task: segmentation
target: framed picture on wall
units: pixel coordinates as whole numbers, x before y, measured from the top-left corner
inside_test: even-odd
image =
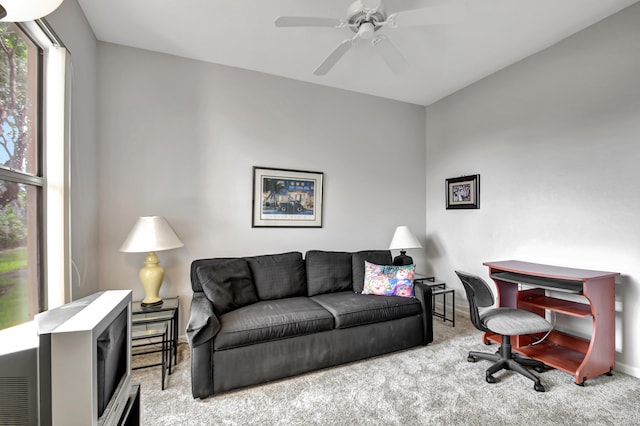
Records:
[[[252,227],[310,227],[319,228],[322,224],[323,172],[318,172],[260,167],[254,166],[253,171],[253,196]]]
[[[480,174],[472,175],[446,179],[446,209],[479,209],[479,196],[480,192],[479,188],[480,182]]]

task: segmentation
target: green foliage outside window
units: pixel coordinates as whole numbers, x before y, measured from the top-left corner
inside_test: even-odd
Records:
[[[30,205],[26,189],[28,185],[20,181],[20,174],[34,175],[38,172],[36,157],[30,150],[36,150],[35,128],[32,122],[34,104],[33,95],[36,91],[33,86],[38,81],[28,74],[36,68],[30,62],[29,50],[35,47],[15,24],[0,22],[0,164],[6,172],[4,179],[0,179],[0,329],[27,321],[33,313],[33,278],[30,274],[28,263],[38,259],[29,253],[36,252],[28,247],[28,229]],[[13,179],[11,172],[18,176]]]

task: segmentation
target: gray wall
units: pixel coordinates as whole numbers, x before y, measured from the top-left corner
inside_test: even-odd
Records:
[[[100,243],[99,288],[133,288],[135,299],[144,296],[137,277],[146,253],[119,253],[119,248],[138,216],[165,215],[185,244],[183,248],[158,253],[167,273],[160,296],[181,296],[183,327],[190,300],[189,264],[195,259],[219,256],[237,256],[320,249],[349,251],[372,248],[387,248],[397,225],[409,225],[422,240],[425,234],[425,108],[238,69],[206,63],[110,44],[98,43],[98,124],[99,146],[98,182]],[[252,166],[324,171],[324,227],[319,229],[268,229],[251,227]],[[421,251],[410,252],[420,264]]]
[[[427,108],[427,254],[432,271],[463,295],[462,288],[453,271],[460,268],[488,278],[484,261],[515,259],[581,268],[621,272],[616,291],[618,368],[640,377],[640,342],[637,331],[640,326],[640,262],[640,227],[637,220],[640,207],[637,184],[640,159],[640,5],[637,4],[536,55],[491,76]],[[481,208],[477,210],[445,210],[444,183],[446,178],[477,173],[481,175]],[[560,324],[583,334],[590,326],[588,319],[586,324]]]
[[[456,267],[487,276],[482,261],[514,258],[538,262],[622,272],[617,287],[617,344],[619,368],[640,377],[640,348],[633,331],[639,326],[640,283],[640,228],[635,221],[640,204],[634,187],[640,152],[637,144],[640,128],[639,4],[533,57],[527,59],[427,108],[426,122],[423,108],[239,70],[105,44],[98,45],[75,0],[68,0],[48,19],[72,53],[74,68],[74,100],[72,128],[72,256],[77,269],[73,283],[74,298],[102,288],[134,288],[137,299],[143,296],[136,277],[145,255],[118,253],[118,248],[138,215],[161,214],[167,217],[185,242],[185,248],[159,253],[168,274],[161,295],[181,295],[183,324],[189,301],[188,263],[199,257],[243,255],[312,248],[346,250],[387,246],[395,226],[408,223],[426,244],[425,250],[411,252],[422,271],[434,273],[461,292],[453,271]],[[251,167],[257,165],[325,171],[325,228],[303,230],[250,228]],[[481,210],[444,210],[444,179],[473,173],[481,173]]]
[[[72,275],[71,284],[71,298],[75,299],[91,294],[98,290],[98,236],[97,161],[96,114],[97,67],[97,40],[76,0],[67,0],[52,14],[46,19],[71,53],[72,67],[72,90],[70,135],[70,203]]]

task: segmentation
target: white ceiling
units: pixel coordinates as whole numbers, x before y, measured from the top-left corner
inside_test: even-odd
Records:
[[[458,22],[417,28],[383,28],[378,32],[387,34],[409,63],[408,70],[398,75],[392,74],[370,43],[360,39],[326,76],[316,77],[312,71],[343,40],[354,35],[349,28],[275,28],[273,21],[279,15],[345,18],[349,0],[78,0],[97,38],[103,41],[241,68],[422,105],[428,105],[494,72],[541,50],[634,3],[639,0],[382,0],[387,12],[432,7],[447,1],[460,4],[463,12]]]

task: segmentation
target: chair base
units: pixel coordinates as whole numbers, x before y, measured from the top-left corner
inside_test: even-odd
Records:
[[[486,382],[495,384],[496,380],[493,374],[504,369],[514,371],[530,379],[534,382],[534,389],[539,392],[544,392],[545,389],[539,378],[525,367],[532,367],[538,372],[543,372],[549,368],[544,363],[513,353],[510,341],[510,336],[502,336],[502,344],[498,351],[494,354],[482,352],[470,351],[467,360],[470,362],[474,362],[480,359],[494,362],[494,364],[486,370]]]

